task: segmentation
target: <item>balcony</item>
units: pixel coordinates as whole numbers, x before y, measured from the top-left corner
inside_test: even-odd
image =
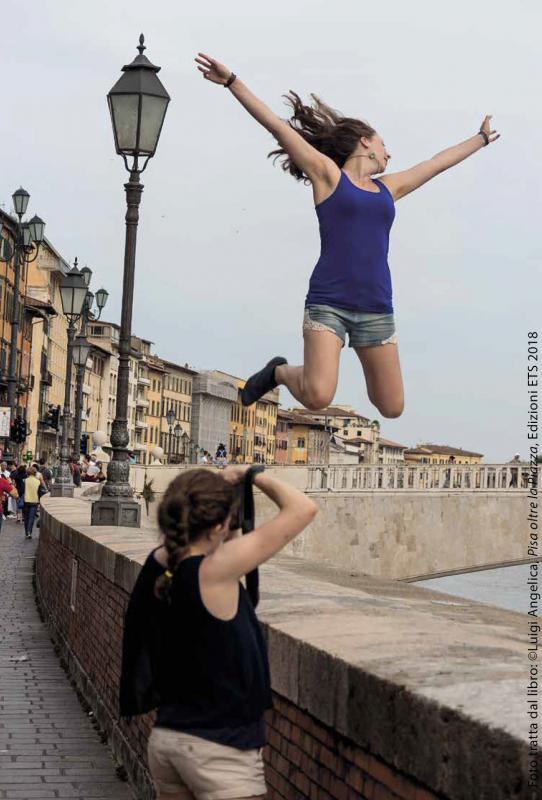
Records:
[[[147,386],[147,387],[151,385],[151,383],[149,379],[143,376],[138,376],[137,381],[138,384],[143,386]]]
[[[148,427],[148,423],[142,420],[136,418],[135,423],[135,428],[140,430],[149,428]]]
[[[43,371],[42,371],[40,379],[41,383],[45,385],[51,386],[53,382],[53,377],[51,372],[47,370]]]
[[[136,396],[136,407],[144,408],[148,408],[149,406],[149,401],[146,399],[142,397],[138,396],[137,398]]]

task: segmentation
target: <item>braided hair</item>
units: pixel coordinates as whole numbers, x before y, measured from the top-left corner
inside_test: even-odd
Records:
[[[157,579],[155,585],[155,596],[162,600],[169,601],[172,578],[180,562],[189,550],[191,544],[208,534],[209,529],[224,523],[233,509],[236,497],[234,487],[220,475],[207,469],[194,469],[182,473],[172,480],[168,486],[158,508],[158,525],[164,536],[164,545],[168,555],[166,572]]]
[[[308,143],[334,161],[341,169],[346,160],[355,150],[359,141],[363,137],[372,138],[376,133],[375,129],[365,121],[355,118],[346,117],[336,110],[326,104],[315,94],[311,93],[314,102],[313,106],[305,105],[297,93],[292,90],[284,96],[293,109],[293,115],[290,120],[285,120],[289,126],[299,133]],[[305,183],[310,183],[309,179],[288,155],[285,149],[281,147],[268,153],[268,157],[275,156],[274,162],[278,157],[287,156],[282,162],[282,169]]]

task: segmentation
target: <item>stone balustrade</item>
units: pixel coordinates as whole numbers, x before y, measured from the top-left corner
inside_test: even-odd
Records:
[[[438,490],[455,491],[525,491],[537,474],[539,486],[542,475],[542,465],[532,469],[527,465],[499,464],[430,464],[416,465],[394,464],[383,464],[379,465],[336,465],[308,467],[307,491],[373,491],[377,490],[432,491]]]

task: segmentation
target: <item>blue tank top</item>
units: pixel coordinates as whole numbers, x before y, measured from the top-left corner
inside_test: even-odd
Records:
[[[377,313],[393,313],[391,276],[388,264],[389,233],[395,217],[395,207],[392,195],[381,180],[372,179],[380,187],[380,192],[371,192],[355,186],[343,170],[334,193],[314,207],[320,223],[321,255],[312,273],[305,304],[326,304],[353,311],[361,311]]]

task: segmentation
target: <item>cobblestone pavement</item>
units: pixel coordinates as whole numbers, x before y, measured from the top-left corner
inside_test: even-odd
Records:
[[[55,653],[46,626],[40,619],[35,603],[32,584],[33,565],[39,531],[35,529],[33,539],[25,540],[21,524],[4,520],[0,534],[0,795],[3,800],[37,800],[53,798],[100,798],[104,800],[133,800],[133,795],[127,783],[120,781],[115,772],[115,763],[107,746],[101,743],[90,719],[84,711]]]

